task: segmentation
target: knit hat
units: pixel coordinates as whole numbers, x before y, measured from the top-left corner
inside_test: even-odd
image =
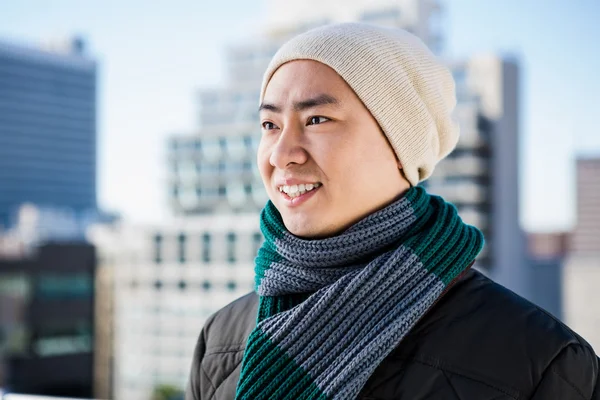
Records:
[[[260,98],[262,104],[266,88],[275,71],[286,62],[302,59],[318,61],[335,70],[354,91],[379,124],[395,152],[403,168],[405,176],[413,187],[431,175],[436,164],[453,150],[458,140],[459,129],[451,114],[456,104],[455,85],[451,73],[431,52],[420,39],[405,30],[379,27],[360,23],[343,23],[317,28],[294,37],[280,48],[271,61],[264,75]]]

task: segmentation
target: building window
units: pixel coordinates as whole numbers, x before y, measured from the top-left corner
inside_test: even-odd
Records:
[[[211,253],[210,249],[211,243],[211,238],[210,234],[206,233],[203,234],[202,253],[202,258],[205,263],[209,263],[211,260]]]
[[[186,289],[187,285],[187,283],[183,280],[178,283],[179,290],[184,291]]]
[[[211,281],[205,281],[202,283],[202,287],[205,291],[209,291],[211,289],[212,285],[210,282]]]
[[[45,273],[40,275],[36,281],[36,287],[35,294],[37,298],[48,300],[83,298],[92,297],[93,293],[93,278],[88,274],[83,273],[75,274],[55,274]]]
[[[187,209],[192,209],[196,207],[198,203],[198,199],[196,189],[196,185],[187,185],[179,189],[179,203],[182,208]]]
[[[156,290],[160,290],[163,286],[163,284],[160,280],[156,280],[154,283],[154,286]]]
[[[220,145],[218,141],[214,138],[208,138],[203,141],[202,146],[202,154],[204,159],[210,163],[215,162],[221,158],[222,153]]]
[[[180,233],[178,237],[178,244],[179,262],[182,264],[186,262],[185,249],[186,251],[186,236],[184,233]]]
[[[82,320],[77,320],[67,323],[51,322],[44,324],[39,324],[32,333],[31,349],[39,356],[43,357],[92,352],[93,346],[92,336],[90,322]]]
[[[222,196],[226,195],[227,191],[225,186],[221,185],[218,188],[218,193],[221,197]]]
[[[235,263],[236,261],[235,247],[236,239],[236,234],[233,232],[229,232],[227,235],[227,259],[229,263]]]
[[[235,291],[237,287],[237,285],[235,281],[229,281],[227,284],[227,289],[231,292]]]
[[[156,264],[161,264],[163,260],[162,259],[162,246],[163,238],[161,234],[156,234],[154,237],[154,260]]]
[[[218,171],[220,167],[220,163],[216,161],[208,161],[204,162],[198,163],[198,170],[201,171],[202,175],[212,175]]]

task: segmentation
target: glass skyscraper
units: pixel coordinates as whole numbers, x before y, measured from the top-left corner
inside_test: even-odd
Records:
[[[75,38],[66,48],[47,50],[0,42],[0,225],[11,225],[18,207],[24,203],[32,203],[40,207],[67,209],[77,213],[96,210],[96,62],[83,54],[83,42]]]

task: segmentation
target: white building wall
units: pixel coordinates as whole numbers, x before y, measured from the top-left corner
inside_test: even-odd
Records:
[[[258,214],[231,215],[199,216],[175,221],[167,225],[152,227],[121,226],[117,228],[96,228],[96,234],[90,236],[102,255],[111,257],[115,270],[115,320],[114,378],[116,399],[137,400],[148,399],[154,387],[160,384],[172,384],[183,388],[187,381],[194,349],[199,333],[207,317],[237,298],[253,290],[254,280],[253,262],[260,235]],[[205,234],[211,235],[209,263],[203,260],[203,238]],[[227,236],[233,232],[236,236],[234,254],[229,254]],[[179,236],[185,234],[184,261],[180,259]],[[160,262],[157,262],[156,235],[161,237]],[[235,255],[235,261],[231,262],[228,255]]]
[[[600,254],[596,255],[573,255],[568,258],[565,264],[563,272],[563,307],[564,317],[566,324],[588,341],[594,348],[596,353],[600,353],[600,290],[598,290],[600,282]]]

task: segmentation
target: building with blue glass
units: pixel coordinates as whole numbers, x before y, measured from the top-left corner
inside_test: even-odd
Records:
[[[0,42],[0,226],[11,226],[17,210],[22,203],[32,203],[38,206],[71,210],[76,213],[96,210],[96,62],[84,55],[84,43],[76,39],[61,48],[43,49]]]

